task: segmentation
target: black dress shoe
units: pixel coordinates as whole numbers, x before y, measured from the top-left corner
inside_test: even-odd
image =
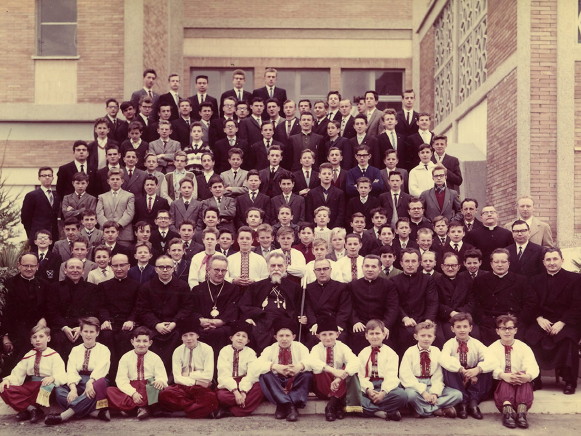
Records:
[[[339,403],[336,408],[335,410],[336,418],[340,420],[344,419],[345,417],[344,405],[341,403]]]
[[[30,418],[30,411],[26,410],[24,410],[20,412],[15,417],[17,421],[22,421],[29,420]]]
[[[34,408],[30,413],[30,423],[34,424],[35,423],[39,422],[44,417],[44,413],[41,409],[37,408]]]
[[[49,414],[45,419],[45,424],[50,426],[53,425],[57,425],[63,422],[63,420],[60,414]]]
[[[576,389],[572,384],[568,383],[567,383],[564,388],[563,393],[567,395],[571,395],[575,393]]]
[[[511,429],[516,428],[516,424],[513,411],[510,413],[504,413],[503,416],[503,420],[502,422],[504,426]]]
[[[219,419],[232,416],[232,414],[228,409],[220,408],[213,413],[213,418],[215,419]]]
[[[297,408],[292,404],[291,404],[288,409],[289,411],[288,415],[286,416],[286,420],[290,422],[294,422],[298,421],[298,416],[299,416]]]
[[[331,422],[336,420],[337,419],[336,414],[336,412],[334,407],[330,402],[325,408],[325,417],[326,421]]]
[[[528,421],[527,420],[526,413],[518,413],[516,419],[516,425],[520,428],[521,428],[525,429],[529,427]]]
[[[284,419],[287,417],[288,413],[288,405],[284,404],[280,404],[282,405],[277,405],[275,413],[275,419]]]
[[[399,411],[395,411],[395,412],[388,413],[386,416],[386,421],[399,421],[403,418],[402,417]]]
[[[468,411],[469,415],[473,417],[475,419],[479,420],[483,419],[483,416],[478,406],[470,406],[468,409]]]
[[[457,414],[458,418],[463,419],[467,419],[468,414],[467,413],[467,408],[466,404],[463,403],[457,406]]]
[[[110,414],[109,409],[101,409],[98,413],[98,419],[103,421],[107,422],[111,421],[111,417]]]

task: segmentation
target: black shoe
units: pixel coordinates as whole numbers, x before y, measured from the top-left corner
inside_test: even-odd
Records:
[[[111,421],[111,417],[110,414],[109,409],[101,409],[98,413],[97,419],[107,422]]]
[[[502,422],[504,426],[511,429],[516,428],[516,424],[514,416],[514,412],[509,412],[511,413],[504,413],[503,416],[503,420]]]
[[[458,418],[463,419],[467,419],[468,414],[467,413],[467,408],[466,404],[463,403],[457,406],[457,414]]]
[[[527,420],[526,413],[518,413],[516,419],[516,425],[520,428],[521,428],[525,429],[529,427],[528,421]]]
[[[232,414],[229,410],[222,408],[221,408],[213,412],[213,418],[215,419],[219,419],[232,416]]]
[[[337,407],[335,411],[336,417],[337,419],[341,420],[345,418],[345,413],[343,404],[340,403]]]
[[[468,414],[474,418],[475,419],[479,420],[483,419],[483,416],[478,406],[470,406],[468,409]]]
[[[275,419],[284,419],[287,417],[288,413],[288,405],[284,404],[280,404],[282,405],[277,405],[275,413]]]
[[[564,388],[563,393],[566,395],[571,395],[575,393],[576,389],[572,384],[568,383],[567,383]]]
[[[386,416],[386,421],[399,421],[403,418],[402,417],[399,411],[395,411],[395,412],[388,413]]]
[[[298,421],[298,416],[299,416],[297,408],[296,409],[295,405],[291,404],[288,409],[289,411],[288,415],[286,416],[286,420],[290,422],[294,422]]]
[[[45,424],[49,426],[53,425],[57,425],[63,422],[63,420],[60,414],[49,414],[45,419]]]
[[[337,420],[335,407],[335,403],[336,402],[331,399],[325,408],[325,417],[326,421],[331,422]]]
[[[17,421],[22,421],[29,420],[30,418],[30,411],[29,411],[25,409],[17,414],[15,418],[16,418]]]
[[[533,391],[542,390],[543,388],[543,383],[540,375],[535,379],[533,381]]]
[[[30,413],[30,423],[34,424],[35,423],[39,422],[43,418],[45,414],[44,413],[41,409],[35,407]]]

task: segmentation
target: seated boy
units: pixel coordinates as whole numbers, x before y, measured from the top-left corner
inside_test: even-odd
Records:
[[[276,405],[275,418],[293,422],[298,420],[298,413],[297,408],[304,408],[307,400],[312,377],[312,373],[307,370],[309,351],[303,344],[295,341],[296,321],[284,318],[275,319],[273,331],[276,342],[263,350],[261,355],[250,367],[250,372],[253,376],[251,380],[259,376],[260,384],[264,396],[272,403]]]
[[[232,344],[222,348],[218,356],[217,369],[217,389],[216,394],[221,408],[213,415],[217,419],[229,416],[241,417],[250,415],[259,406],[263,399],[263,395],[259,383],[251,381],[248,375],[249,365],[256,361],[256,352],[248,346],[252,326],[242,320],[231,325],[230,330]]]
[[[512,315],[502,315],[496,318],[496,331],[500,339],[489,346],[489,351],[495,360],[495,367],[492,374],[493,378],[499,382],[494,393],[495,406],[503,413],[503,426],[510,428],[528,428],[527,412],[532,405],[534,397],[532,380],[539,376],[540,370],[531,348],[520,340],[514,339],[517,332],[517,318]]]
[[[45,420],[46,425],[57,425],[74,417],[79,418],[89,415],[105,421],[110,421],[110,417],[106,397],[106,389],[108,385],[107,375],[109,371],[111,360],[111,353],[106,346],[96,341],[100,331],[101,323],[96,317],[89,317],[80,319],[80,335],[84,342],[72,349],[67,362],[67,377],[66,384],[56,388],[56,401],[65,410],[61,413],[51,414]]]
[[[63,199],[61,208],[62,208],[63,217],[66,221],[69,218],[75,218],[79,219],[86,210],[96,210],[97,201],[96,197],[86,193],[89,182],[89,176],[85,173],[80,172],[73,175],[72,183],[74,188],[74,192],[65,196]]]
[[[440,356],[440,350],[432,345],[436,336],[436,325],[430,321],[424,321],[415,326],[414,338],[418,343],[407,349],[403,356],[400,367],[399,377],[408,397],[408,402],[415,411],[416,416],[420,417],[435,416],[445,416],[454,419],[457,415],[454,406],[462,402],[462,392],[444,385],[442,370],[439,364]]]
[[[309,359],[309,363],[313,372],[313,391],[318,397],[329,401],[325,409],[325,420],[330,421],[344,418],[344,410],[346,402],[347,389],[351,391],[354,384],[359,390],[359,383],[355,376],[360,368],[359,360],[347,345],[338,340],[339,333],[336,319],[329,317],[323,317],[317,320],[317,336],[320,342],[312,348]],[[358,395],[354,406],[361,410]],[[352,404],[346,405],[351,411]]]
[[[182,340],[183,344],[176,348],[172,356],[172,371],[175,384],[163,390],[159,396],[160,405],[172,411],[185,411],[187,418],[207,418],[210,414],[218,409],[218,401],[215,394],[210,388],[214,372],[214,351],[209,345],[198,341],[200,330],[199,320],[190,317],[179,321],[178,329],[182,334]]]
[[[107,396],[110,407],[126,413],[137,409],[137,419],[142,420],[148,418],[151,414],[150,405],[156,403],[154,398],[148,399],[147,384],[160,391],[167,387],[168,383],[167,373],[160,357],[149,350],[152,344],[152,332],[146,327],[142,326],[133,330],[131,343],[135,349],[122,356],[119,362],[117,375],[115,380],[117,387],[107,387]]]
[[[358,356],[360,365],[359,372],[359,378],[363,397],[361,401],[364,413],[368,415],[373,415],[387,420],[398,421],[402,419],[399,410],[407,404],[407,396],[405,391],[399,387],[399,380],[397,376],[399,357],[391,348],[383,343],[387,338],[389,332],[382,320],[372,319],[367,322],[365,336],[370,345],[362,350]]]
[[[30,339],[33,349],[27,353],[11,372],[9,376],[5,377],[0,385],[0,396],[5,403],[17,411],[16,421],[30,420],[31,424],[40,421],[44,415],[43,411],[37,401],[41,388],[45,388],[50,392],[54,386],[59,386],[65,383],[67,378],[64,362],[57,352],[47,346],[51,339],[49,327],[38,325],[31,330]]]
[[[479,420],[483,418],[478,405],[487,395],[491,387],[492,381],[492,371],[496,363],[487,348],[479,341],[470,336],[473,326],[472,316],[468,313],[460,312],[450,317],[451,329],[455,336],[444,344],[441,354],[440,363],[443,369],[444,380],[445,384],[460,391],[463,395],[462,403],[457,406],[458,418],[466,419],[468,414]]]

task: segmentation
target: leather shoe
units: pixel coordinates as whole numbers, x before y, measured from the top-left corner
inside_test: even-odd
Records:
[[[470,406],[468,409],[468,411],[469,415],[473,417],[475,419],[479,420],[483,419],[483,416],[478,406]]]
[[[139,409],[138,407],[137,418],[139,420],[144,420],[150,417],[150,412],[148,408],[146,407],[140,407]]]
[[[325,408],[325,417],[326,421],[331,422],[336,420],[337,419],[334,405],[329,402]]]
[[[461,419],[467,419],[468,414],[467,413],[467,408],[466,404],[463,403],[457,406],[457,416]]]
[[[345,418],[345,416],[344,405],[340,402],[336,407],[335,411],[336,417],[337,419],[341,420]]]
[[[44,413],[41,409],[37,408],[34,408],[30,413],[30,423],[34,424],[35,423],[39,422],[44,417]]]
[[[395,412],[388,413],[386,417],[386,421],[399,421],[403,418],[402,417],[399,411],[395,411]]]
[[[447,407],[443,409],[443,413],[445,417],[450,418],[456,418],[457,415],[455,407]]]
[[[63,422],[63,420],[60,414],[49,414],[45,419],[45,424],[50,426],[59,424]]]
[[[110,414],[109,409],[101,409],[98,413],[97,419],[107,422],[111,421],[111,417]]]
[[[232,414],[229,410],[222,408],[220,408],[214,412],[213,417],[215,419],[219,419],[232,416]]]
[[[514,416],[514,413],[504,413],[503,415],[503,419],[502,423],[505,427],[513,429],[516,428],[516,424]]]
[[[275,413],[275,419],[284,419],[287,417],[288,413],[288,406],[285,404],[280,404],[282,405],[277,405]]]
[[[22,421],[29,420],[30,418],[30,411],[29,411],[25,409],[17,414],[15,418],[16,418],[17,421]]]
[[[572,384],[568,383],[567,383],[564,388],[563,393],[567,395],[571,395],[575,393],[576,389]]]
[[[516,425],[520,428],[521,428],[525,429],[529,427],[529,425],[526,417],[526,413],[518,413],[516,419]]]
[[[298,416],[299,416],[297,408],[292,404],[289,407],[289,412],[287,416],[286,415],[286,420],[290,422],[294,422],[298,421]]]

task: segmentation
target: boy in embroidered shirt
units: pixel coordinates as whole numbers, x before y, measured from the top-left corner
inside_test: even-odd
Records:
[[[261,389],[265,397],[276,406],[275,418],[293,422],[298,420],[298,413],[297,408],[305,408],[312,377],[308,364],[309,351],[303,344],[295,341],[296,321],[288,319],[280,318],[274,321],[273,331],[276,343],[264,349],[260,357],[250,367],[249,373],[254,377],[259,377]]]
[[[462,403],[457,406],[457,413],[459,418],[466,419],[468,414],[479,420],[483,418],[478,405],[487,395],[492,385],[492,371],[496,363],[487,348],[479,341],[470,336],[473,326],[473,319],[469,313],[460,312],[451,317],[451,329],[455,336],[444,344],[441,354],[440,361],[443,371],[445,385],[459,390],[463,395]]]
[[[218,401],[215,394],[210,388],[214,372],[214,350],[208,345],[198,341],[200,329],[199,319],[188,318],[179,321],[178,329],[182,334],[182,340],[183,344],[176,348],[172,356],[172,370],[175,384],[161,392],[159,398],[160,404],[171,411],[184,411],[187,418],[206,418],[218,409]]]
[[[58,353],[47,346],[50,339],[50,329],[43,325],[37,325],[31,330],[30,339],[33,349],[27,353],[11,372],[9,376],[5,377],[0,385],[0,396],[5,403],[17,411],[16,420],[20,421],[29,420],[32,424],[40,421],[45,414],[37,402],[41,387],[50,387],[59,386],[66,382],[66,374],[64,362]],[[26,381],[28,376],[30,380]]]
[[[376,416],[387,420],[396,421],[402,420],[399,410],[407,404],[407,396],[405,391],[399,387],[399,380],[397,376],[399,357],[391,348],[383,343],[389,333],[382,320],[372,319],[367,322],[365,336],[370,345],[362,350],[358,355],[360,367],[359,372],[359,379],[363,396],[361,401],[364,413],[370,416]]]
[[[532,380],[539,376],[540,370],[531,348],[520,340],[514,339],[517,332],[517,318],[512,315],[502,315],[496,318],[496,331],[500,339],[489,346],[489,350],[495,361],[495,367],[492,374],[494,379],[499,380],[494,396],[495,405],[503,415],[503,426],[510,428],[528,428],[527,412],[532,405],[534,397]]]
[[[419,342],[406,350],[401,362],[399,375],[401,384],[405,389],[408,398],[408,402],[413,408],[417,417],[437,416],[456,417],[456,409],[453,407],[462,401],[462,393],[455,389],[444,386],[442,370],[439,364],[440,350],[432,345],[435,339],[436,325],[430,321],[424,321],[415,326],[414,339]]]
[[[320,342],[312,348],[310,355],[309,362],[313,372],[313,391],[319,398],[329,400],[325,409],[325,420],[332,421],[344,418],[344,410],[346,403],[347,390],[354,384],[359,385],[356,375],[360,366],[358,359],[348,346],[338,340],[339,333],[336,319],[329,317],[322,317],[317,324],[317,336]],[[359,403],[358,408],[357,412],[362,410]]]
[[[137,410],[137,419],[142,420],[148,418],[151,414],[146,385],[150,382],[154,388],[161,391],[168,386],[168,380],[166,371],[160,356],[148,350],[152,344],[152,332],[146,327],[142,326],[133,330],[131,343],[135,349],[123,355],[119,362],[116,380],[117,387],[107,387],[107,396],[110,407],[126,413]]]
[[[106,346],[96,341],[100,331],[101,323],[96,317],[88,317],[80,320],[80,335],[84,343],[73,348],[69,356],[67,364],[67,385],[56,387],[56,399],[59,405],[65,410],[61,413],[48,415],[45,420],[46,425],[55,425],[64,422],[75,416],[79,418],[89,415],[105,421],[110,421],[110,417],[106,397],[106,390],[108,383],[106,377],[110,369],[111,353]]]
[[[233,323],[230,329],[232,344],[224,347],[219,353],[217,365],[218,372],[217,379],[218,384],[216,393],[220,406],[214,415],[215,419],[231,416],[241,417],[250,415],[262,403],[263,395],[259,383],[249,377],[248,372],[249,366],[257,359],[255,351],[248,346],[251,329],[251,325],[243,321]]]

